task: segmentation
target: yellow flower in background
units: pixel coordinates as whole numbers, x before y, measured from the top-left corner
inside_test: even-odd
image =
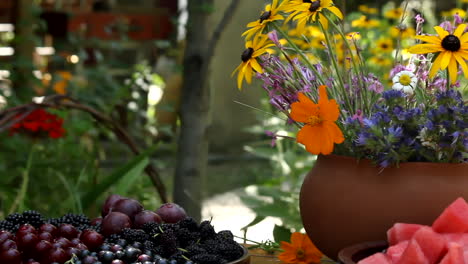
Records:
[[[403,14],[404,13],[402,8],[398,7],[398,8],[391,9],[385,12],[384,17],[391,19],[396,19],[396,20],[401,18]]]
[[[468,68],[466,61],[468,58],[468,33],[463,33],[467,25],[465,24],[460,24],[452,34],[439,26],[435,26],[434,28],[437,33],[437,36],[416,36],[416,38],[425,42],[424,44],[418,44],[408,49],[412,54],[418,54],[437,53],[437,58],[433,61],[429,75],[431,78],[434,77],[438,70],[443,70],[448,68],[449,76],[452,84],[456,82],[458,69],[458,63],[462,68],[465,78],[468,78]]]
[[[390,27],[390,35],[395,38],[399,38],[401,37],[402,39],[411,38],[415,36],[415,29],[411,27],[403,26],[404,25],[400,26]]]
[[[369,19],[367,16],[363,15],[358,19],[354,20],[351,23],[352,27],[368,28],[367,29],[378,27],[380,25],[380,21],[375,19]]]
[[[468,3],[468,0],[459,0],[459,2],[464,3]]]
[[[355,40],[353,41],[361,39],[361,34],[358,32],[351,32],[347,34],[346,33],[346,38],[349,40]]]
[[[283,20],[284,18],[283,16],[279,14],[283,7],[284,3],[286,3],[286,1],[282,1],[279,5],[278,2],[280,0],[273,0],[272,4],[267,5],[258,20],[248,23],[247,26],[249,29],[245,31],[242,35],[242,36],[246,36],[246,39],[250,39],[254,35],[258,33],[262,33],[268,23],[278,20]]]
[[[392,52],[394,48],[393,44],[393,40],[389,38],[382,38],[378,40],[377,39],[375,50],[376,53],[388,53]]]
[[[265,53],[269,52],[268,48],[275,45],[269,41],[268,36],[259,34],[255,36],[252,40],[246,41],[245,45],[245,49],[241,56],[242,63],[236,68],[232,74],[232,77],[238,71],[237,83],[239,89],[242,89],[243,78],[247,83],[251,83],[254,72],[263,73],[263,70],[261,66],[258,62],[256,58]]]
[[[318,0],[314,1],[310,0],[290,0],[290,2],[285,6],[284,11],[287,13],[291,13],[288,17],[285,22],[287,22],[291,19],[297,21],[297,27],[296,27],[298,31],[304,31],[307,23],[311,21],[316,23],[317,19],[326,30],[328,27],[328,19],[321,13],[324,9],[328,10],[340,19],[343,19],[343,15],[339,9],[335,6],[332,0]]]
[[[378,14],[378,10],[379,11],[377,8],[373,8],[369,7],[366,5],[359,5],[358,10],[363,13],[370,14]]]
[[[462,9],[458,8],[454,8],[448,11],[445,11],[441,12],[441,15],[444,17],[451,17],[455,15],[456,14],[458,14],[461,18],[465,18],[466,14],[466,11]]]
[[[66,71],[58,71],[57,74],[59,76],[59,80],[55,82],[53,86],[53,90],[57,93],[63,95],[65,95],[67,91],[66,92],[66,87],[67,87],[69,82],[72,78],[72,76],[70,72]]]
[[[371,64],[382,67],[390,66],[392,65],[392,61],[391,59],[384,56],[374,56],[370,58],[369,61]]]

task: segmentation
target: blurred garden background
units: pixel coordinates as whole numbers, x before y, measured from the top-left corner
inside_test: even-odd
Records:
[[[315,157],[298,147],[293,139],[272,139],[268,132],[279,133],[283,120],[276,117],[258,80],[239,91],[231,74],[239,62],[244,44],[241,36],[247,23],[258,19],[259,12],[268,1],[233,0],[0,0],[0,220],[10,213],[33,209],[52,217],[70,212],[83,213],[91,217],[98,216],[102,202],[109,194],[114,193],[138,199],[147,208],[158,208],[160,204],[169,201],[179,203],[196,219],[211,219],[216,229],[231,229],[236,235],[242,235],[241,228],[252,224],[246,236],[257,241],[276,238],[287,241],[291,232],[301,230],[298,202],[298,191],[303,178],[313,165]],[[386,12],[402,7],[402,1],[360,1],[336,0],[335,4],[348,15],[349,24],[361,29],[371,25],[371,18],[382,22],[387,28],[398,25],[397,19],[385,16]],[[412,0],[410,8],[414,11],[422,12],[429,23],[434,23],[436,17],[450,16],[457,11],[464,19],[467,5],[461,1]],[[54,115],[62,129],[45,135],[33,133],[38,125],[31,121],[28,127],[14,129],[15,119],[24,117],[40,108]],[[260,221],[264,229],[254,229]]]

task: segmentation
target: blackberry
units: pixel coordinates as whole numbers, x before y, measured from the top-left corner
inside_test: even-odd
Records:
[[[70,224],[72,225],[81,231],[85,230],[86,229],[91,229],[92,227],[90,219],[85,215],[83,214],[78,214],[68,213],[57,219],[57,224],[55,225],[59,226],[61,224]]]
[[[167,257],[172,255],[178,251],[177,242],[177,238],[172,230],[168,229],[163,233],[162,233],[157,237],[159,243],[162,247],[162,251],[164,257]]]
[[[209,254],[199,254],[192,257],[191,260],[196,263],[209,264],[224,264],[229,262],[217,255]]]
[[[149,240],[148,240],[144,242],[143,243],[143,250],[145,251],[149,251],[153,252],[155,251],[155,247],[156,247],[155,243]]]
[[[22,214],[17,213],[13,213],[9,215],[4,219],[7,221],[11,223],[16,225],[20,225],[24,224],[23,219],[23,218]]]
[[[231,231],[227,230],[224,230],[217,233],[217,238],[221,239],[222,240],[234,240],[234,237]]]
[[[193,218],[189,217],[186,218],[178,222],[179,227],[182,228],[186,228],[191,231],[198,231],[199,226],[198,225],[198,224]]]
[[[0,230],[8,231],[15,234],[19,227],[19,224],[15,224],[11,222],[4,220],[2,221],[0,221]]]
[[[204,248],[197,244],[193,244],[184,249],[187,251],[186,254],[189,258],[195,255],[204,254],[208,252],[204,249]]]
[[[177,264],[182,264],[186,263],[187,259],[188,258],[184,255],[185,253],[180,251],[176,253],[169,257],[170,262],[175,260]]]
[[[198,233],[192,232],[189,229],[185,228],[179,228],[176,232],[175,234],[180,247],[186,247],[186,246],[191,244],[197,240],[198,238]]]
[[[217,253],[222,256],[227,260],[232,261],[238,259],[242,256],[244,252],[241,246],[234,241],[220,241],[217,247]]]
[[[200,246],[204,249],[205,249],[207,253],[212,254],[216,254],[218,253],[217,250],[219,243],[217,240],[213,239],[209,239],[204,241],[203,242]]]
[[[121,239],[123,238],[118,234],[113,234],[109,236],[105,239],[105,243],[114,244],[115,244]]]
[[[160,224],[159,224],[156,222],[150,222],[143,224],[143,225],[141,229],[145,231],[145,232],[149,234],[149,233],[154,232],[154,231],[159,229]]]
[[[144,230],[138,229],[124,228],[121,232],[120,234],[122,238],[126,240],[130,243],[137,242],[142,242],[146,241],[150,239],[150,236],[143,231]]]
[[[213,226],[212,226],[210,221],[203,221],[200,225],[199,230],[200,234],[200,238],[203,240],[214,238],[215,238],[216,234],[216,233]]]
[[[39,228],[41,225],[45,223],[45,219],[39,212],[32,210],[27,210],[29,211],[24,211],[22,215],[22,220],[23,224],[29,224],[35,227],[35,228]]]

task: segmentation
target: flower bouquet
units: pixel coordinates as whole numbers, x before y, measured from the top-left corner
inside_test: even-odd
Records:
[[[242,88],[244,81],[251,84],[253,77],[260,80],[273,108],[284,117],[284,124],[289,130],[288,134],[267,132],[275,138],[290,138],[291,134],[309,152],[319,156],[316,164],[303,182],[300,199],[301,215],[305,229],[318,248],[333,259],[340,248],[359,242],[385,239],[385,231],[396,221],[429,224],[448,202],[459,196],[468,197],[468,192],[460,187],[468,184],[468,108],[465,100],[468,71],[468,40],[467,25],[459,13],[437,25],[429,25],[425,16],[412,1],[403,2],[401,6],[387,5],[381,10],[361,5],[359,11],[344,15],[331,0],[273,0],[267,4],[257,20],[249,23],[243,35],[246,41],[240,64],[236,69],[238,88]],[[381,207],[385,207],[385,213],[381,213]]]

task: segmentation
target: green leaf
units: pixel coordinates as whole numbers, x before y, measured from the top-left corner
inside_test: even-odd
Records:
[[[146,158],[142,160],[134,167],[124,175],[122,177],[119,181],[115,189],[115,192],[121,195],[125,196],[137,178],[142,175],[144,168],[149,164],[149,160],[150,159]]]
[[[276,225],[275,226],[273,230],[273,236],[275,240],[275,242],[285,241],[289,241],[292,233],[291,232],[290,230],[282,226]]]
[[[90,207],[100,195],[107,191],[107,190],[131,171],[136,167],[138,167],[142,161],[146,160],[148,156],[156,150],[156,146],[148,149],[144,152],[135,157],[125,165],[115,171],[109,176],[104,179],[91,190],[83,196],[82,201],[83,208],[86,209]]]
[[[245,226],[240,229],[242,230],[246,230],[251,227],[256,225],[264,220],[267,217],[260,216],[256,216],[255,219]]]

